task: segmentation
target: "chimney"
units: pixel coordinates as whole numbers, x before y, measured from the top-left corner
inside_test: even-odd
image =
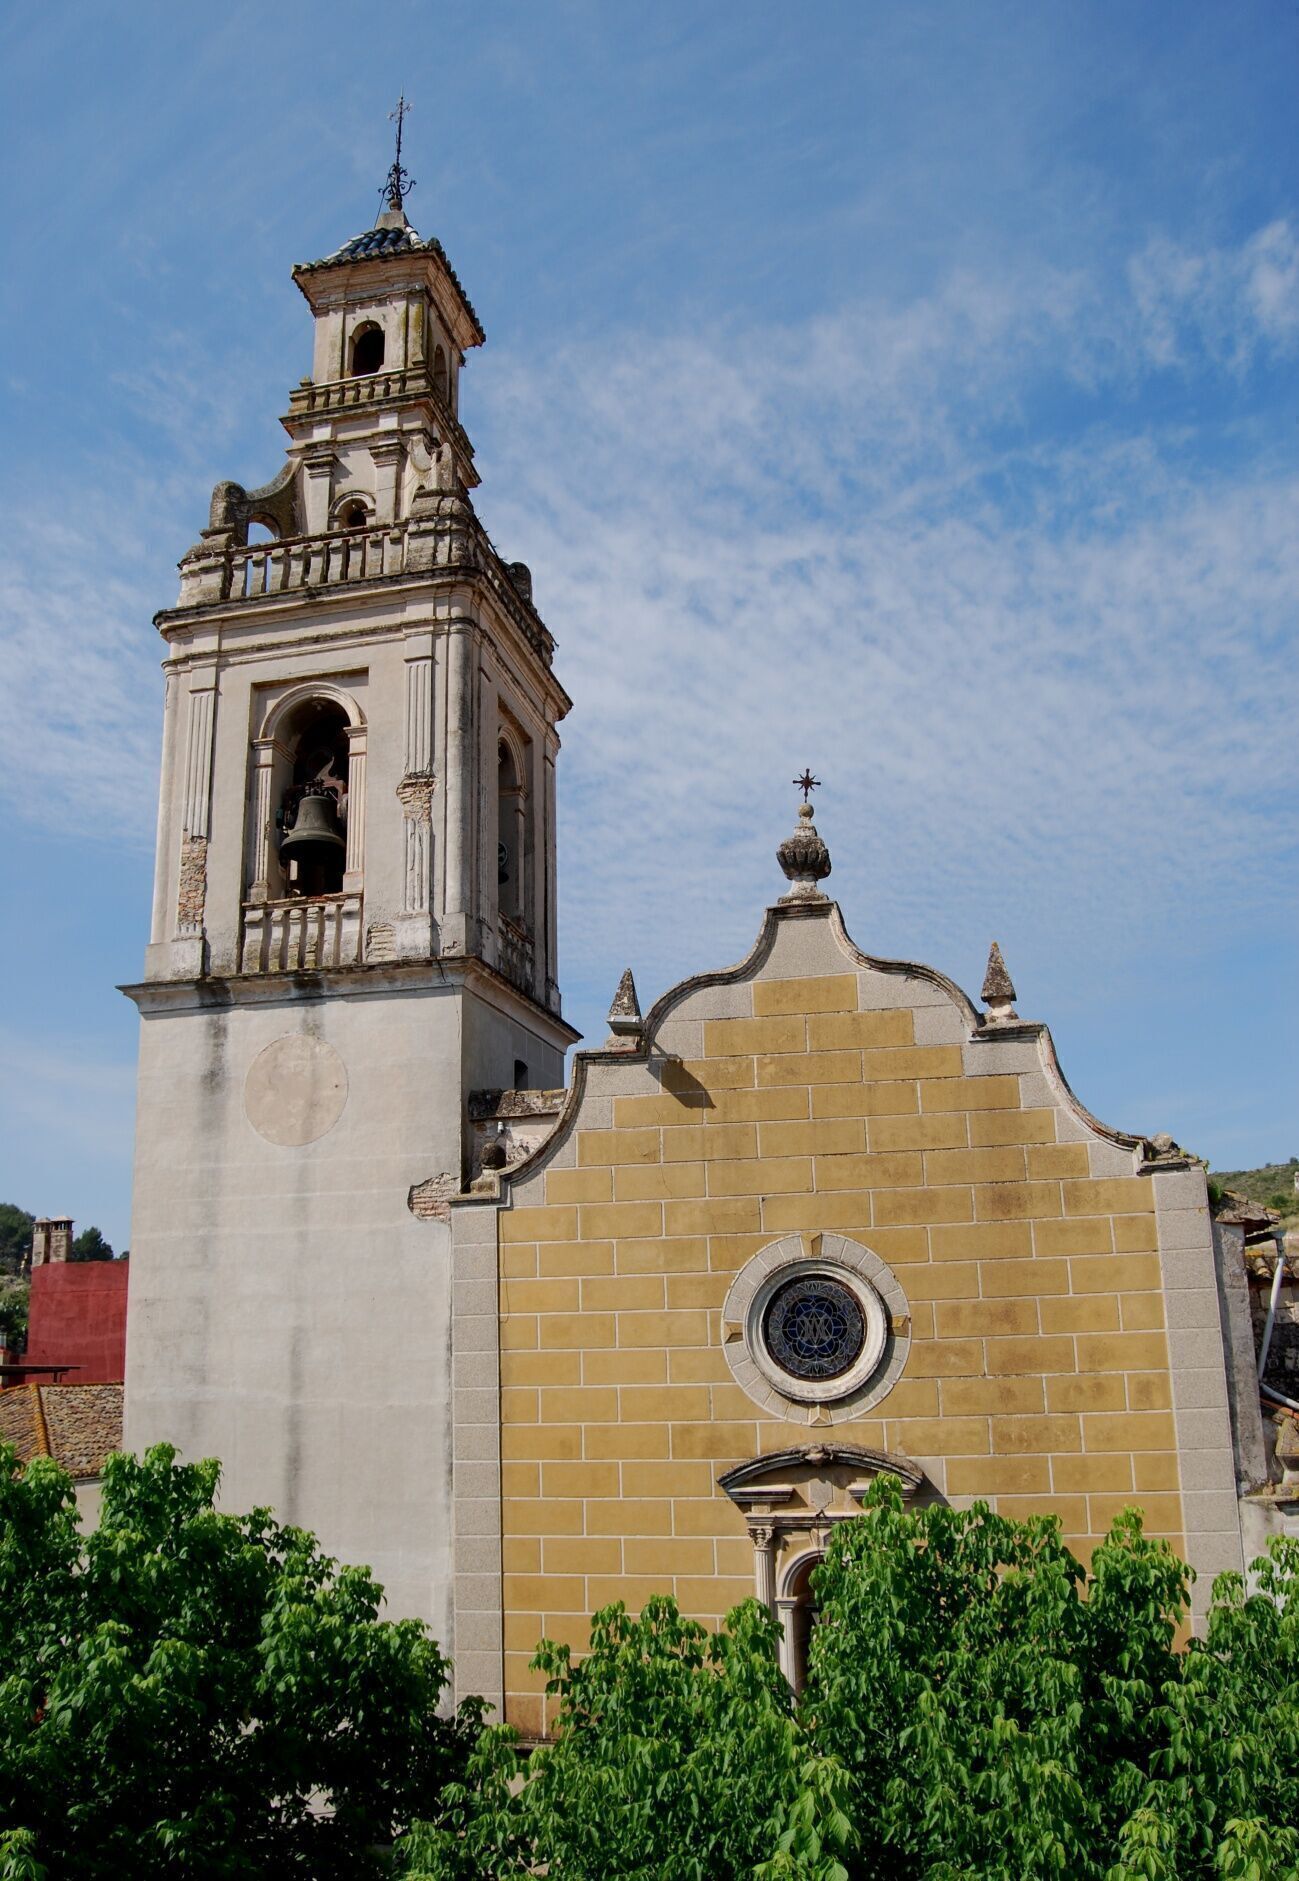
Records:
[[[71,1254],[73,1218],[60,1218],[50,1218],[49,1225],[49,1262],[54,1263],[63,1263],[69,1260]]]
[[[50,1256],[50,1235],[51,1223],[48,1218],[38,1218],[34,1221],[30,1264],[33,1269],[48,1263]]]

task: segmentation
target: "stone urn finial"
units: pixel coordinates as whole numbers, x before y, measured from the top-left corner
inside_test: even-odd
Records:
[[[1019,1018],[1014,1006],[1016,993],[998,943],[994,940],[991,946],[981,995],[987,1007],[986,1024],[992,1025],[1015,1022]]]
[[[817,884],[831,873],[831,862],[828,848],[815,829],[812,804],[806,800],[798,808],[798,823],[793,833],[780,844],[776,853],[782,870],[791,884],[790,890],[780,898],[783,903],[802,901],[822,901],[826,899]]]

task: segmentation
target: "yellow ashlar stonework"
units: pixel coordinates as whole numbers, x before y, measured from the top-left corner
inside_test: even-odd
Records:
[[[635,1049],[582,1055],[557,1133],[505,1189],[499,1232],[501,1634],[507,1715],[529,1733],[544,1728],[542,1685],[527,1663],[542,1633],[582,1647],[592,1610],[665,1592],[710,1626],[755,1589],[755,1538],[718,1478],[753,1459],[828,1442],[910,1461],[922,1475],[919,1498],[987,1499],[1008,1516],[1053,1511],[1083,1557],[1124,1505],[1141,1503],[1150,1531],[1187,1546],[1182,1469],[1188,1445],[1198,1453],[1193,1482],[1220,1492],[1210,1519],[1210,1570],[1234,1560],[1218,1452],[1230,1463],[1223,1362],[1203,1345],[1202,1423],[1178,1431],[1167,1327],[1170,1296],[1160,1250],[1160,1184],[1166,1185],[1173,1237],[1200,1251],[1211,1245],[1202,1171],[1142,1162],[1142,1141],[1103,1129],[1071,1097],[1042,1026],[987,1026],[957,987],[926,969],[866,959],[849,942],[833,902],[772,908],[753,956],[733,972],[690,980],[658,1002]],[[910,1310],[889,1332],[908,1341],[900,1375],[861,1416],[802,1404],[771,1410],[737,1382],[726,1349],[741,1333],[722,1313],[735,1279],[762,1250],[792,1234],[812,1252],[831,1234],[847,1237],[886,1263]],[[779,1591],[793,1537],[776,1532],[767,1585]]]

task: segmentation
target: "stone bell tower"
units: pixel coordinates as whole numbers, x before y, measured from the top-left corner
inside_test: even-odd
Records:
[[[218,1456],[228,1506],[262,1503],[317,1530],[331,1552],[375,1566],[394,1611],[424,1615],[445,1634],[456,1545],[451,1523],[450,1240],[445,1199],[464,1177],[470,1090],[559,1084],[572,1031],[562,1019],[557,981],[555,765],[568,698],[552,672],[553,641],[533,605],[527,568],[501,561],[471,505],[477,474],[460,414],[461,370],[484,331],[438,240],[418,236],[403,211],[404,175],[398,168],[376,226],[293,273],[315,323],[311,373],[289,393],[287,461],[261,489],[218,483],[207,527],[182,561],[179,604],[155,617],[165,644],[166,703],[152,929],[143,982],[125,989],[142,1014],[126,1405],[127,1444],[173,1440],[187,1456]]]

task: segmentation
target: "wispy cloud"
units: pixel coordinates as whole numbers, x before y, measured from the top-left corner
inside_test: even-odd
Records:
[[[631,948],[648,989],[736,949],[776,881],[770,852],[791,812],[787,779],[809,759],[828,781],[822,819],[848,906],[868,912],[862,940],[889,950],[933,941],[973,949],[995,922],[1059,968],[1103,973],[1153,947],[1208,945],[1234,907],[1218,893],[1225,871],[1282,876],[1297,781],[1292,639],[1299,554],[1292,518],[1299,487],[1247,441],[1216,462],[1214,446],[1250,407],[1152,418],[1138,394],[1152,374],[1197,374],[1231,388],[1299,345],[1299,244],[1284,221],[1238,245],[1193,254],[1160,237],[1109,269],[958,270],[925,298],[849,306],[796,323],[618,334],[545,356],[475,364],[474,406],[488,405],[483,511],[507,552],[531,559],[577,709],[565,738],[563,883],[566,978],[600,990]],[[126,480],[100,480],[65,523],[25,517],[0,565],[0,677],[29,741],[4,783],[22,816],[66,825],[94,792],[125,840],[150,841],[160,690],[148,615],[160,603],[158,545],[179,552],[198,527],[188,463],[158,490],[140,462]],[[230,391],[206,392],[184,348],[139,390],[142,414],[191,462],[190,404],[207,440],[234,434]]]
[[[732,944],[773,882],[770,848],[788,811],[786,778],[809,757],[828,780],[822,820],[848,900],[870,908],[871,941],[986,932],[994,917],[1060,964],[1096,969],[1148,948],[1209,944],[1235,912],[1217,899],[1224,870],[1274,870],[1293,847],[1293,635],[1299,556],[1292,520],[1299,479],[1278,475],[1262,453],[1213,469],[1211,445],[1234,421],[1153,420],[1135,393],[1153,370],[1237,373],[1296,344],[1295,237],[1285,223],[1199,259],[1152,244],[1115,279],[1053,271],[996,279],[963,272],[913,305],[851,307],[794,329],[746,328],[718,336],[648,333],[523,363],[489,378],[493,462],[483,504],[502,541],[534,562],[539,600],[561,637],[562,672],[579,702],[566,757],[564,874],[567,972],[585,982],[618,966],[631,937],[653,985]]]

